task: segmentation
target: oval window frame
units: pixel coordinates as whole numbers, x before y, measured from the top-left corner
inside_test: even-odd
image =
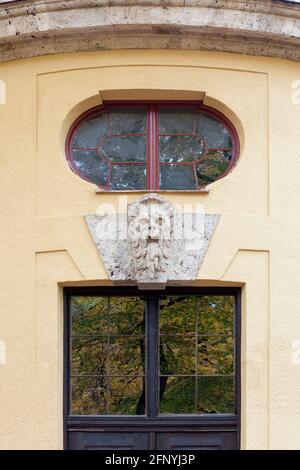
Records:
[[[209,187],[216,182],[226,177],[235,167],[240,156],[240,140],[238,132],[231,120],[222,112],[211,106],[206,105],[201,101],[151,101],[153,100],[143,101],[139,100],[133,101],[111,101],[106,101],[99,105],[93,107],[80,114],[74,121],[69,128],[65,142],[65,153],[69,168],[75,175],[97,188],[97,192],[117,193],[124,192],[191,192],[193,193],[206,192]],[[203,187],[192,189],[161,189],[157,184],[153,185],[151,176],[146,172],[146,186],[151,186],[140,189],[111,189],[102,187],[89,180],[82,174],[78,170],[74,162],[71,145],[75,134],[77,130],[83,122],[100,112],[105,112],[109,106],[123,107],[150,107],[151,105],[156,106],[162,106],[171,107],[182,106],[199,107],[200,111],[224,125],[228,130],[232,139],[232,157],[226,170],[212,182]],[[148,152],[148,148],[152,146],[158,146],[158,142],[151,143],[152,134],[151,129],[147,131],[146,146],[146,155]]]

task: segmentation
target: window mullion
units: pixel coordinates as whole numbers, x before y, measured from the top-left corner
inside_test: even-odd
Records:
[[[148,118],[148,139],[147,162],[147,189],[154,190],[159,190],[159,148],[158,125],[158,107],[154,104],[149,105]]]
[[[157,416],[159,407],[158,399],[159,395],[159,379],[158,375],[159,363],[159,336],[158,332],[159,328],[159,301],[158,297],[148,297],[146,300],[146,312],[147,350],[147,359],[146,394],[147,398],[146,402],[147,410],[147,417],[153,418]]]

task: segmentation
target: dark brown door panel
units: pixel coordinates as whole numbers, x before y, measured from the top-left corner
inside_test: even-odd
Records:
[[[188,432],[183,432],[157,433],[156,443],[157,441],[157,449],[162,450],[233,450],[237,448],[237,436],[236,432]]]
[[[74,450],[144,450],[149,448],[149,433],[137,432],[71,432],[69,435],[69,449]]]

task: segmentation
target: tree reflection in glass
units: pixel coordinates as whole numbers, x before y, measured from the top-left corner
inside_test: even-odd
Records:
[[[180,414],[235,413],[234,353],[234,296],[204,296],[200,297],[192,296],[174,296],[162,298],[160,308],[160,414]]]
[[[226,295],[192,296],[160,296],[159,315],[158,347],[159,353],[159,362],[157,368],[159,387],[159,413],[164,415],[171,414],[190,414],[235,413],[235,296]],[[137,297],[72,296],[71,301],[71,346],[70,350],[71,374],[70,413],[77,415],[145,415],[148,390],[146,386],[146,372],[147,354],[154,354],[155,350],[147,351],[146,342],[146,323],[152,320],[145,317],[147,300]],[[154,380],[149,386],[155,395],[158,390]],[[157,342],[157,336],[152,343]]]
[[[78,297],[73,296],[71,302],[72,327],[71,346],[71,414],[103,414],[116,415],[123,414],[132,415],[145,413],[144,379],[145,371],[145,334],[144,301],[136,297]]]

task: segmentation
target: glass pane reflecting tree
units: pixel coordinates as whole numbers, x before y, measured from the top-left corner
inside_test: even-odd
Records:
[[[71,414],[107,414],[111,415],[126,414],[145,414],[144,384],[145,368],[145,340],[144,301],[136,297],[76,297],[71,298]]]
[[[235,413],[235,302],[233,296],[206,296],[198,297],[190,296],[184,297],[174,296],[161,299],[160,314],[160,414],[182,414],[191,413],[195,414],[226,413]]]
[[[145,296],[72,296],[70,300],[70,413],[74,415],[145,415],[156,416],[158,411],[163,415],[235,413],[236,405],[236,326],[235,297],[231,295],[160,295],[156,295],[155,310],[150,308],[151,301]],[[153,403],[153,396],[159,401],[159,411]],[[152,328],[153,323],[158,327]]]

